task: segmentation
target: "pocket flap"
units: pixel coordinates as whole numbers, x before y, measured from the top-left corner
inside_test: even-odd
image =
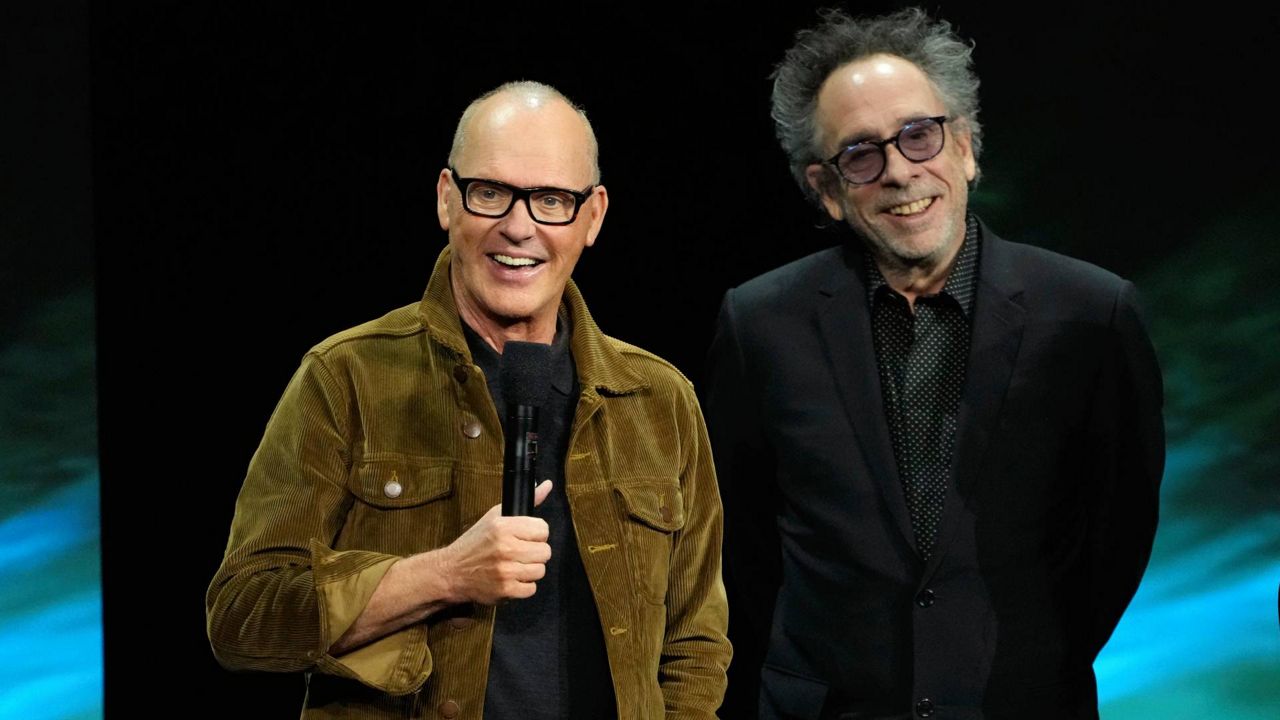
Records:
[[[375,507],[390,509],[411,507],[449,496],[453,487],[453,468],[448,465],[415,463],[398,460],[376,460],[363,462],[355,468],[352,474],[351,491],[364,502]]]
[[[670,533],[680,529],[685,525],[685,514],[683,504],[683,497],[677,482],[673,480],[630,482],[620,484],[615,487],[622,499],[627,512],[630,516],[655,529]]]

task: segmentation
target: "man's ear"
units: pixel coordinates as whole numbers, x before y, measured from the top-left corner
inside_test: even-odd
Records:
[[[438,221],[442,230],[448,231],[449,227],[449,211],[450,193],[453,182],[450,175],[450,170],[446,169],[442,169],[439,176],[436,188],[437,198],[437,211]]]
[[[837,222],[841,222],[845,220],[843,204],[838,200],[835,194],[840,188],[838,180],[834,179],[826,166],[817,163],[809,165],[806,169],[806,179],[811,189],[817,194],[830,217]]]
[[[976,159],[972,152],[972,135],[967,123],[962,121],[954,126],[952,131],[957,147],[960,152],[967,181],[972,183],[977,175]]]
[[[593,245],[601,229],[608,206],[608,196],[606,188],[602,185],[598,185],[593,189],[591,198],[587,200],[587,204],[582,211],[588,214],[589,225],[585,244],[588,248]]]

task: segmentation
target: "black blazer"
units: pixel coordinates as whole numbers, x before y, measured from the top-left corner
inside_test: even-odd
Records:
[[[1164,454],[1161,376],[1130,282],[1091,265],[1036,248],[1003,241],[984,228],[969,358],[958,418],[953,473],[934,556],[926,563],[917,555],[883,408],[860,250],[830,248],[766,274],[726,293],[713,344],[705,407],[725,509],[725,575],[730,594],[730,635],[736,649],[723,716],[779,718],[982,717],[1093,718],[1098,712],[1092,664],[1139,584],[1154,538]]]

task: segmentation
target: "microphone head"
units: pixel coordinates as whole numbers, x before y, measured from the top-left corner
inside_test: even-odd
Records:
[[[520,405],[540,407],[545,403],[551,375],[551,344],[509,341],[504,344],[501,359],[500,383],[505,403],[509,406]]]

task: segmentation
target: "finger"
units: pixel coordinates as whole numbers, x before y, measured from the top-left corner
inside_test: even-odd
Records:
[[[545,542],[549,536],[549,527],[544,519],[532,517],[511,517],[503,519],[509,521],[506,527],[517,539],[533,542]]]
[[[517,562],[528,564],[543,564],[549,561],[552,553],[550,544],[543,542],[522,542],[513,550],[510,556],[511,559]]]
[[[533,582],[542,579],[546,573],[546,566],[541,563],[523,563],[515,562],[506,567],[502,574],[508,584],[515,582]]]
[[[543,578],[546,574],[546,568],[544,564],[540,563],[524,565],[519,575],[519,579],[525,582],[534,582]]]
[[[506,593],[508,597],[515,599],[524,599],[533,596],[536,592],[537,587],[535,582],[519,582],[510,586]]]
[[[551,480],[544,480],[543,482],[536,486],[534,494],[534,506],[537,507],[548,497],[551,491],[553,484]]]

